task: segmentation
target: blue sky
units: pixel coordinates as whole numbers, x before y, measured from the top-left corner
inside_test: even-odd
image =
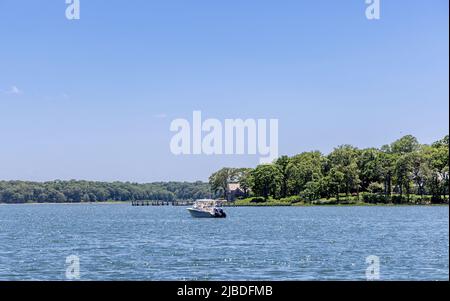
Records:
[[[337,145],[348,143],[360,147],[381,146],[407,134],[414,134],[422,143],[431,143],[449,132],[449,81],[448,1],[381,0],[381,20],[370,21],[365,18],[365,1],[297,0],[197,0],[131,1],[81,0],[81,20],[71,21],[65,19],[65,0],[0,0],[0,179],[43,180],[61,179],[114,180],[145,182],[164,180],[206,180],[210,173],[224,166],[256,166],[259,156],[173,156],[168,144],[173,134],[168,129],[173,118],[192,118],[192,110],[201,110],[205,118],[279,118],[279,154],[293,154],[316,149],[328,154]]]

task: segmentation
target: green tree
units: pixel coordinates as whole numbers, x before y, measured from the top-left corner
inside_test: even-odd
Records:
[[[287,156],[282,156],[276,160],[275,164],[278,168],[281,174],[281,189],[280,187],[281,193],[281,197],[286,197],[288,193],[288,185],[291,175],[291,173],[292,169],[290,168],[291,162],[290,158]]]
[[[270,196],[276,198],[280,194],[282,178],[282,174],[277,166],[273,164],[264,164],[258,166],[251,172],[253,180],[252,186],[252,190],[256,195],[264,197],[266,200]]]
[[[396,159],[394,155],[390,152],[390,148],[386,147],[383,147],[381,151],[379,159],[381,168],[381,173],[384,185],[384,189],[385,197],[388,198],[391,196],[392,190],[392,185],[394,170],[394,164]]]
[[[431,170],[429,164],[429,160],[427,160],[425,149],[427,147],[423,147],[420,151],[413,152],[406,155],[407,156],[406,160],[410,161],[411,167],[412,178],[417,188],[417,194],[421,195],[421,198],[423,198],[425,191],[425,186],[429,181],[431,177]]]
[[[324,172],[324,167],[326,164],[326,160],[323,156],[319,151],[313,151],[311,152],[305,152],[295,156],[291,158],[290,162],[287,168],[289,176],[288,183],[288,194],[293,195],[297,195],[306,188],[306,184],[312,181],[316,181],[320,180],[323,176]]]
[[[340,194],[346,185],[345,176],[343,172],[342,172],[337,168],[333,167],[330,171],[325,180],[325,182],[327,186],[327,190],[329,195],[335,195],[337,201],[341,200],[340,199]]]
[[[305,188],[300,194],[301,198],[308,201],[313,201],[321,198],[323,192],[321,184],[322,184],[320,180],[318,181],[311,181],[307,183],[306,182]]]
[[[394,179],[397,186],[399,190],[400,197],[402,197],[405,192],[409,201],[412,178],[412,163],[408,154],[404,154],[399,156],[395,162],[394,167]]]
[[[419,150],[420,146],[419,142],[418,141],[414,136],[410,135],[406,135],[392,143],[390,147],[391,148],[391,152],[396,154],[400,154],[400,155],[413,152]]]
[[[331,170],[334,170],[335,176],[339,171],[339,177],[343,174],[343,181],[344,187],[340,188],[340,190],[344,188],[347,197],[351,192],[355,192],[359,194],[360,181],[359,174],[360,174],[358,166],[358,151],[355,147],[348,145],[343,145],[334,149],[332,153],[328,157],[332,166]]]
[[[448,192],[449,186],[449,154],[448,135],[442,139],[436,142],[431,147],[426,149],[426,155],[429,160],[432,175],[430,182],[431,189],[433,196],[433,201],[441,202],[441,195],[445,201]]]
[[[209,182],[211,186],[211,188],[215,193],[217,192],[221,193],[224,199],[228,199],[228,184],[231,182],[237,182],[238,173],[238,169],[234,168],[223,168],[218,171],[212,174],[209,178]]]
[[[253,181],[253,178],[251,173],[253,169],[249,168],[241,168],[243,169],[239,169],[238,174],[239,174],[237,178],[239,184],[241,189],[243,190],[245,198],[246,197],[248,197],[250,193],[250,189],[252,185]]]
[[[358,167],[360,171],[360,175],[359,175],[361,182],[361,190],[367,191],[370,184],[379,182],[383,180],[383,164],[382,155],[381,151],[375,148],[371,148],[367,149],[360,150],[358,161]]]

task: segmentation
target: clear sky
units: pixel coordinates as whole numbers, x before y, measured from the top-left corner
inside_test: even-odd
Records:
[[[318,150],[327,153],[340,144],[352,144],[359,147],[381,146],[407,134],[413,134],[423,143],[430,143],[449,133],[449,63],[448,0],[381,0],[381,20],[366,20],[364,0],[282,0],[173,0],[155,1],[81,0],[81,20],[71,21],[65,19],[65,0],[0,0],[0,180],[29,180],[78,179],[112,181],[206,180],[210,173],[224,166],[252,167],[258,163],[258,156],[173,156],[168,144],[173,135],[168,129],[173,118],[192,119],[192,110],[200,110],[208,118],[279,118],[279,153],[290,155],[310,150]]]

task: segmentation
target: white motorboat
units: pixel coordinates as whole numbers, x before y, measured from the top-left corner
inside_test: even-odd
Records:
[[[225,218],[226,214],[220,206],[220,202],[216,201],[217,200],[201,199],[203,200],[198,200],[194,203],[193,207],[187,209],[193,217],[198,218]]]

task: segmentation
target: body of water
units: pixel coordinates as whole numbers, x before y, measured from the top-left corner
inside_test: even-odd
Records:
[[[229,216],[225,219],[193,219],[184,207],[133,207],[127,204],[46,204],[42,205],[0,205],[0,280],[66,280],[66,257],[73,255],[78,256],[80,263],[80,280],[366,280],[367,256],[378,256],[380,263],[380,280],[449,280],[449,210],[447,206],[355,207],[277,207],[252,208],[246,207],[224,208]]]

